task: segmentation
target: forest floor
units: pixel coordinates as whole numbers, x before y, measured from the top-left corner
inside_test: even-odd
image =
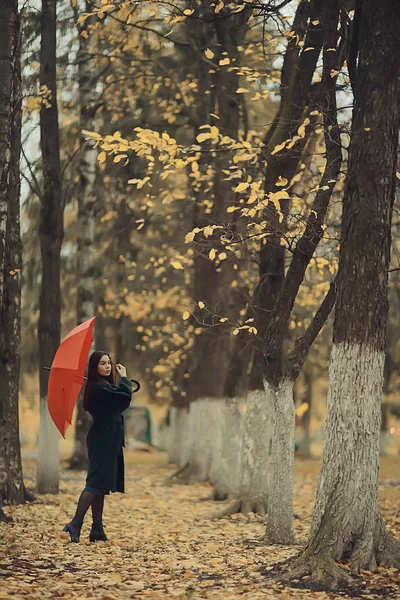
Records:
[[[279,583],[270,576],[269,571],[276,562],[296,555],[307,537],[311,518],[320,462],[296,458],[295,505],[295,526],[297,545],[290,547],[274,547],[261,544],[266,522],[262,517],[237,515],[219,520],[210,519],[221,507],[221,503],[205,500],[212,490],[208,484],[185,486],[164,484],[174,469],[166,464],[166,454],[127,451],[126,456],[126,494],[106,497],[104,525],[109,542],[89,544],[90,514],[86,519],[79,544],[70,544],[68,535],[60,530],[72,516],[78,496],[84,484],[85,473],[62,470],[61,494],[37,496],[34,502],[4,509],[13,520],[13,524],[0,523],[0,600],[7,598],[36,600],[62,598],[69,600],[179,599],[261,600],[267,598],[291,599],[366,598],[400,598],[400,575],[398,570],[381,568],[377,573],[362,573],[356,587],[339,593],[303,589],[301,583],[293,587]],[[400,536],[400,457],[382,458],[379,493],[384,516],[390,530]],[[33,487],[35,465],[33,459],[25,459],[24,472],[28,489]]]

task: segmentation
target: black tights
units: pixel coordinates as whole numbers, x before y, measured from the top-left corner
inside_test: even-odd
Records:
[[[96,495],[90,492],[83,490],[78,501],[76,512],[74,516],[73,521],[78,524],[82,524],[83,520],[90,505],[92,508],[93,525],[97,527],[97,528],[102,527],[102,519],[104,503],[104,495]]]

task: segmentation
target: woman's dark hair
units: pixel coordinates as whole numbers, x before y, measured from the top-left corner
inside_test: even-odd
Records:
[[[85,411],[90,411],[91,389],[96,381],[106,381],[112,384],[115,382],[114,375],[114,370],[115,368],[111,360],[111,365],[112,367],[110,375],[106,377],[102,377],[98,372],[98,365],[100,361],[103,356],[107,356],[111,359],[109,353],[105,351],[94,351],[91,355],[89,359],[86,385],[85,387],[83,401],[83,407]]]

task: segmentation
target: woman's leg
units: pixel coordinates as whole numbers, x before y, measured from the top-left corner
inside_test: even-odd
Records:
[[[91,542],[98,541],[107,541],[107,537],[104,531],[102,519],[103,515],[104,501],[105,497],[104,494],[94,496],[92,503],[92,510],[93,522],[89,538]]]
[[[68,532],[71,537],[71,542],[79,542],[80,532],[83,522],[85,515],[95,496],[94,494],[84,489],[81,494],[78,502],[75,514],[71,522],[66,525],[63,530]]]
[[[103,493],[102,495],[98,495],[93,498],[91,506],[92,508],[93,526],[97,529],[103,529],[102,516],[103,518],[104,501],[105,497]]]

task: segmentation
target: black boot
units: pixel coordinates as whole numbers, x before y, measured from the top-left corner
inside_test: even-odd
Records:
[[[101,541],[108,541],[108,539],[104,531],[103,525],[102,524],[98,525],[92,524],[92,528],[91,529],[89,538],[90,542]]]
[[[73,520],[66,525],[63,529],[64,532],[68,532],[70,535],[71,540],[69,541],[78,543],[80,538],[80,534],[82,525],[82,522],[78,522],[73,519]]]

